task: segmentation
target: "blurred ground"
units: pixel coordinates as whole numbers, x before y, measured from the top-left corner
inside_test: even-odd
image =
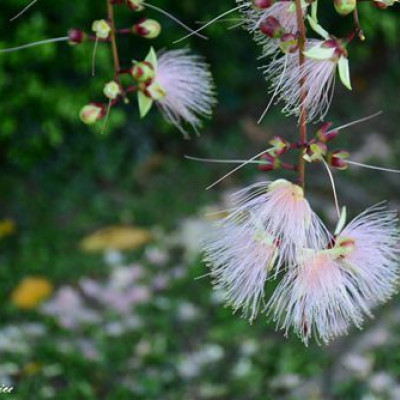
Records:
[[[65,55],[52,48],[46,52],[0,59],[2,95],[0,101],[1,164],[0,185],[0,296],[2,301],[0,332],[0,384],[17,387],[13,399],[111,399],[220,400],[400,399],[399,357],[400,309],[398,298],[376,312],[376,320],[366,321],[365,328],[327,346],[312,344],[306,349],[295,336],[287,339],[262,317],[251,326],[221,304],[221,293],[213,292],[199,253],[200,239],[207,228],[207,212],[224,206],[228,192],[259,179],[273,178],[249,167],[230,178],[213,191],[206,192],[204,188],[228,170],[229,166],[200,164],[183,159],[185,154],[203,157],[246,158],[262,150],[271,136],[278,134],[293,138],[296,133],[295,121],[283,119],[276,110],[271,112],[260,127],[254,123],[267,100],[258,75],[255,48],[242,30],[227,33],[222,24],[211,29],[209,44],[193,44],[207,54],[215,70],[221,105],[200,138],[185,141],[155,116],[140,126],[134,113],[112,115],[109,134],[102,136],[87,130],[76,123],[76,110],[88,100],[87,53],[77,49],[71,71],[65,67]],[[354,94],[338,88],[329,118],[339,125],[383,109],[384,116],[342,132],[337,142],[338,148],[355,149],[352,159],[400,169],[399,102],[396,87],[400,84],[398,43],[382,36],[371,37],[372,51],[359,50],[354,65]],[[400,181],[398,176],[354,168],[335,174],[340,198],[352,215],[386,198],[392,207],[399,208]],[[59,14],[44,0],[43,9],[36,9],[12,29],[3,21],[15,8],[15,2],[6,0],[0,7],[2,22],[0,42],[5,46],[28,39],[33,34],[58,34],[52,20],[67,28],[72,3],[61,0]],[[313,206],[327,223],[334,224],[334,206],[325,169],[315,164],[307,169],[307,194]],[[206,10],[202,1],[179,3],[169,0],[168,5],[189,20],[207,19],[230,6],[228,1]],[[77,24],[85,22],[89,12],[83,3],[76,6]],[[400,26],[387,24],[398,37]],[[160,46],[170,43],[174,30]],[[371,28],[371,17],[364,22]]]

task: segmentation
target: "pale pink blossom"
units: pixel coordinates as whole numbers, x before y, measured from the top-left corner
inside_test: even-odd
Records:
[[[155,83],[162,88],[164,95],[157,99],[156,101],[167,120],[174,124],[184,135],[188,135],[183,124],[188,124],[192,126],[196,133],[201,126],[200,116],[210,116],[212,113],[212,108],[215,103],[214,87],[212,77],[207,64],[199,56],[191,55],[187,49],[181,49],[164,52],[159,55]]]
[[[345,227],[336,240],[338,248],[344,250],[340,260],[344,268],[351,271],[356,276],[360,291],[371,306],[387,301],[398,289],[398,283],[400,263],[399,232],[397,225],[398,220],[395,212],[387,210],[381,203],[366,210]]]
[[[284,263],[288,268],[297,265],[297,259],[302,256],[304,249],[317,249],[327,244],[328,240],[328,234],[304,197],[303,191],[300,187],[285,180],[278,180],[272,183],[265,182],[254,185],[235,194],[234,199],[235,206],[230,215],[216,224],[205,246],[206,261],[211,269],[211,274],[214,278],[216,286],[224,290],[227,301],[235,310],[242,309],[245,316],[253,321],[264,302],[264,286],[273,269],[275,277]]]
[[[273,54],[279,50],[280,39],[271,38],[261,32],[260,26],[267,18],[272,17],[278,21],[282,27],[284,32],[293,34],[297,33],[298,29],[296,9],[294,1],[278,1],[268,8],[260,9],[255,7],[253,1],[243,0],[237,0],[237,3],[242,6],[241,10],[243,15],[244,23],[245,28],[251,33],[254,34],[254,40],[263,46],[263,57],[268,56]],[[305,6],[302,11],[305,12],[308,6]]]
[[[298,336],[307,344],[312,335],[318,340],[327,343],[332,339],[347,332],[351,323],[361,328],[364,312],[368,314],[368,308],[360,294],[356,276],[351,270],[344,270],[342,266],[330,252],[321,251],[305,257],[298,267],[289,270],[273,294],[267,306],[268,313],[272,314],[278,326],[288,334],[291,327]]]
[[[269,272],[273,267],[277,254],[277,248],[262,226],[258,226],[248,214],[241,217],[237,215],[236,219],[227,218],[216,225],[205,247],[205,260],[211,269],[211,275],[217,288],[222,289],[226,301],[235,311],[242,309],[243,315],[252,321],[257,315],[260,308],[264,303],[264,288]]]
[[[294,115],[299,116],[300,112],[300,106],[302,93],[305,93],[304,104],[305,109],[307,112],[307,121],[322,120],[328,112],[333,95],[335,76],[339,60],[336,56],[326,59],[317,59],[306,57],[303,65],[299,67],[299,53],[291,53],[279,58],[275,58],[265,70],[266,79],[271,82],[271,90],[276,96],[277,102],[282,101],[284,105],[282,112],[288,115]],[[313,39],[306,41],[306,50],[322,45],[323,41]]]
[[[278,267],[284,263],[290,266],[297,265],[298,257],[302,255],[304,249],[319,249],[327,244],[329,235],[324,226],[312,209],[304,195],[303,188],[284,179],[279,179],[273,182],[262,182],[251,186],[237,193],[234,197],[237,206],[233,218],[244,213],[251,214],[279,246],[279,255],[277,261]]]

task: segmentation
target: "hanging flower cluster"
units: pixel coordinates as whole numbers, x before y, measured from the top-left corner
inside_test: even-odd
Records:
[[[87,42],[94,42],[93,61],[93,76],[95,72],[95,60],[96,50],[99,43],[108,43],[111,47],[114,65],[114,75],[111,80],[104,85],[103,92],[106,102],[91,102],[82,108],[79,115],[82,122],[88,125],[92,125],[106,118],[113,107],[120,103],[130,103],[129,95],[137,92],[138,107],[141,118],[146,117],[154,102],[168,121],[173,124],[187,137],[188,133],[187,127],[191,127],[197,134],[202,124],[200,119],[211,116],[213,107],[216,103],[213,80],[208,66],[200,56],[190,54],[189,50],[176,50],[157,53],[151,47],[146,58],[141,62],[133,61],[131,66],[125,68],[121,65],[118,47],[118,36],[135,35],[146,40],[156,39],[162,33],[162,26],[157,20],[141,17],[131,26],[126,28],[117,28],[114,8],[119,5],[126,6],[134,13],[143,13],[148,8],[156,11],[171,19],[183,28],[198,36],[202,37],[172,15],[158,7],[141,0],[106,0],[107,10],[107,18],[93,21],[90,33],[76,28],[68,30],[68,36],[31,43],[14,48],[0,50],[0,54],[14,51],[54,42],[67,42],[73,46],[81,45]],[[39,0],[34,0],[13,19],[19,17]],[[122,75],[127,75],[129,79],[123,79]]]
[[[334,234],[330,234],[311,208],[301,187],[286,180],[280,179],[273,182],[263,182],[239,192],[233,198],[234,208],[228,216],[217,223],[205,247],[206,261],[210,266],[216,287],[223,289],[228,303],[236,310],[242,309],[244,315],[252,321],[260,311],[272,315],[278,326],[288,332],[292,328],[307,345],[311,335],[325,343],[347,332],[352,323],[361,328],[364,316],[371,316],[371,309],[390,298],[396,291],[400,270],[400,252],[396,213],[389,211],[381,204],[369,209],[345,226],[345,210]],[[265,286],[268,280],[277,278],[279,272],[283,272],[283,278],[269,300],[265,299]]]
[[[249,160],[225,160],[241,164],[215,183],[248,164],[256,163],[262,172],[282,169],[298,172],[298,185],[282,178],[272,182],[258,183],[233,195],[232,207],[225,218],[215,223],[204,245],[205,260],[210,269],[215,287],[223,291],[228,305],[252,321],[261,313],[273,319],[279,329],[283,329],[287,336],[292,329],[307,345],[313,336],[318,342],[327,343],[338,336],[346,334],[351,326],[361,327],[366,316],[370,318],[375,307],[386,301],[397,292],[400,272],[400,237],[396,212],[387,210],[382,203],[368,209],[346,225],[346,207],[340,208],[331,169],[344,170],[350,165],[366,166],[351,161],[349,151],[331,148],[341,130],[354,124],[368,120],[378,114],[332,129],[332,122],[323,122],[312,138],[308,137],[307,126],[309,122],[324,120],[332,100],[336,74],[347,90],[352,90],[350,75],[348,47],[356,37],[363,41],[365,37],[359,23],[356,0],[334,0],[335,9],[342,16],[353,14],[354,28],[347,38],[340,39],[329,33],[319,24],[317,16],[318,0],[237,0],[238,9],[242,13],[243,25],[261,47],[261,59],[271,58],[264,70],[272,95],[269,106],[278,102],[283,103],[282,113],[296,116],[299,120],[300,140],[293,143],[279,136],[272,138],[267,149]],[[306,162],[318,162],[326,168],[333,188],[338,219],[336,229],[332,233],[313,211],[304,194]],[[295,150],[299,152],[298,164],[289,164],[281,157]],[[393,5],[395,1],[368,0],[371,4],[383,9]],[[268,299],[265,293],[269,281],[280,280],[272,294]]]

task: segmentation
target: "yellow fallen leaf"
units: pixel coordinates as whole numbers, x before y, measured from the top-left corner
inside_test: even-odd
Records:
[[[20,283],[14,290],[11,295],[11,301],[18,307],[22,309],[33,309],[50,295],[53,291],[53,285],[47,279],[39,277],[25,277]]]
[[[30,376],[35,375],[40,372],[42,368],[42,364],[38,362],[31,362],[29,363],[24,365],[23,369],[23,373]]]
[[[83,239],[80,244],[81,249],[86,252],[102,252],[108,250],[131,250],[140,248],[152,240],[152,235],[150,231],[145,229],[126,226],[110,226],[97,231]]]
[[[5,219],[0,221],[0,238],[1,238],[12,235],[13,234],[16,232],[16,225],[14,220],[10,219]]]

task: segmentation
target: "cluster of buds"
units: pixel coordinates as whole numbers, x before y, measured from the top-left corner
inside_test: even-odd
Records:
[[[282,161],[280,157],[284,155],[291,150],[301,150],[303,153],[303,158],[309,162],[320,162],[324,160],[331,167],[338,170],[345,170],[348,166],[347,160],[350,154],[346,151],[342,150],[336,150],[330,151],[328,147],[331,141],[338,136],[339,131],[332,128],[333,122],[326,122],[316,132],[313,138],[305,142],[291,143],[280,136],[275,136],[268,142],[269,146],[267,152],[260,157],[258,169],[265,172],[281,169],[298,171],[298,166],[291,164]]]

